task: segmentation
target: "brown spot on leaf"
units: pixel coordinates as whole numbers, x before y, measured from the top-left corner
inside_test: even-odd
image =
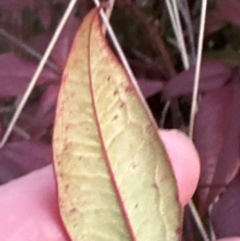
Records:
[[[182,234],[182,228],[179,226],[176,230],[176,234],[180,237]]]
[[[114,96],[116,96],[119,92],[117,88],[114,92]]]
[[[64,75],[63,73],[62,80],[63,85],[66,81],[68,77],[69,76],[65,73]]]
[[[128,85],[125,89],[126,92],[130,92],[134,90],[132,89],[134,89],[132,85]]]
[[[68,211],[71,213],[74,213],[78,210],[74,207]]]
[[[64,145],[63,148],[64,151],[68,150],[68,145]]]
[[[153,188],[158,189],[158,185],[154,182],[152,185]]]
[[[132,163],[132,168],[135,169],[139,166],[139,163],[135,162]]]
[[[121,108],[123,108],[125,106],[125,102],[121,102],[120,107]]]
[[[147,124],[145,128],[147,132],[148,131],[152,129],[152,124],[150,123],[148,124]]]
[[[111,77],[109,75],[107,78],[108,83],[109,82],[111,81]]]
[[[134,208],[138,208],[138,204],[137,203],[134,207]]]
[[[118,115],[115,115],[113,119],[115,120],[118,119]]]

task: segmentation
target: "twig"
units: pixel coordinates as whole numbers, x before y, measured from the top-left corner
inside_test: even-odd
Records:
[[[24,43],[20,40],[15,37],[7,32],[3,29],[0,29],[0,35],[1,35],[6,38],[12,42],[16,45],[24,50],[39,61],[42,59],[42,55],[38,52]],[[48,60],[46,63],[46,65],[58,73],[60,73],[60,70],[58,66],[51,61]]]
[[[47,48],[39,64],[37,69],[32,78],[23,96],[19,105],[16,110],[4,135],[0,143],[0,148],[2,148],[5,144],[8,138],[12,131],[14,126],[22,111],[34,87],[37,81],[39,76],[45,65],[47,60],[50,55],[52,50],[57,42],[58,38],[61,33],[63,28],[71,13],[77,1],[78,0],[71,0],[59,24]]]
[[[164,62],[168,73],[168,77],[170,78],[174,78],[172,77],[176,76],[176,71],[174,67],[173,62],[170,57],[163,40],[159,34],[158,30],[154,24],[152,24],[148,21],[146,16],[132,0],[131,4],[125,2],[125,4],[122,0],[117,2],[123,6],[127,6],[127,10],[132,10],[133,14],[137,17],[135,18],[140,21],[143,26],[144,26],[151,38],[155,44],[159,53],[159,54],[162,58]]]

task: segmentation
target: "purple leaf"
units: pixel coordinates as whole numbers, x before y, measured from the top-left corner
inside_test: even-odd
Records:
[[[30,140],[32,141],[11,142],[6,144],[0,151],[1,166],[0,171],[0,182],[4,183],[12,179],[25,174],[32,171],[40,168],[52,162],[52,150],[50,145],[46,145],[41,142]]]
[[[68,56],[72,45],[73,39],[80,24],[80,20],[72,16],[68,20],[52,52],[51,57],[55,63],[59,66],[63,68],[65,65]],[[48,45],[51,38],[51,36],[49,35],[44,34],[36,36],[29,41],[29,45],[40,52],[44,52]]]
[[[151,80],[141,79],[139,79],[137,80],[140,88],[145,98],[146,98],[150,97],[159,92],[162,90],[164,85],[163,82],[154,80],[149,81]]]
[[[209,61],[204,61],[201,68],[200,83],[199,89],[200,93],[207,92],[218,88],[223,86],[227,81],[231,75],[231,69],[226,65],[221,62],[207,60]],[[178,97],[182,95],[191,94],[193,89],[194,76],[195,72],[195,67],[191,67],[190,69],[181,73],[170,81],[165,87],[163,93],[166,98]]]
[[[53,50],[52,55],[51,55],[53,59],[59,66],[64,67],[70,51],[76,32],[80,24],[80,20],[75,17],[71,16],[68,20],[56,44],[54,49]]]
[[[216,0],[217,8],[218,9],[219,9],[221,16],[231,23],[235,25],[236,25],[240,26],[240,14],[239,16],[240,8],[240,1],[238,0],[218,0],[217,2]]]
[[[55,113],[56,103],[56,101],[59,89],[59,85],[50,85],[44,93],[39,102],[34,112],[28,127],[28,132],[30,131],[31,136],[35,138],[39,138],[43,135],[47,133],[49,127],[53,125]]]
[[[219,30],[224,27],[227,23],[226,19],[224,17],[221,13],[219,9],[218,8],[214,8],[216,9],[209,10],[207,14],[206,23],[206,25],[205,30],[206,34],[211,34]]]
[[[27,133],[30,137],[36,140],[41,139],[44,135],[48,135],[51,133],[54,120],[55,112],[55,108],[57,96],[58,95],[59,85],[49,85],[42,95],[39,101],[30,104],[24,109],[23,113],[20,117],[17,122],[17,126],[22,130]],[[14,131],[11,136],[11,141],[21,141],[23,138],[18,132]]]
[[[47,2],[41,1],[39,1],[39,3],[42,2],[42,6],[41,4],[37,9],[37,13],[42,22],[42,23],[46,29],[50,26],[51,22],[51,13],[49,5],[48,6]]]
[[[31,5],[29,1],[30,0],[20,0],[22,1],[16,0],[10,0],[6,1],[4,0],[0,0],[0,8],[4,10],[11,11],[20,11],[24,8],[29,5]]]
[[[43,53],[46,49],[51,39],[51,35],[48,33],[43,33],[45,34],[40,34],[33,37],[28,41],[28,45],[30,46],[37,51],[41,53]]]
[[[239,220],[240,214],[240,174],[239,172],[235,179],[231,182],[222,196],[221,195],[219,201],[215,204],[213,208],[211,217],[215,233],[216,233],[217,238],[221,238],[235,236],[240,236],[240,224]]]
[[[228,184],[235,176],[239,167],[239,136],[240,124],[239,120],[240,116],[240,110],[239,106],[240,96],[240,85],[230,85],[208,93],[201,100],[196,118],[195,130],[194,137],[197,149],[198,149],[201,161],[201,173],[198,192],[199,206],[201,214],[204,215],[209,205],[222,190],[224,185]]]
[[[23,93],[25,90],[37,67],[36,65],[29,62],[27,62],[11,53],[0,54],[0,66],[1,64],[0,73],[0,98],[15,96]],[[48,69],[44,69],[37,83],[40,84],[47,82],[54,81],[58,80],[58,76]]]

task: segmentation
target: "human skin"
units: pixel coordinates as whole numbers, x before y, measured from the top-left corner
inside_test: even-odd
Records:
[[[58,210],[56,187],[52,165],[39,170],[22,177],[0,187],[0,214],[1,218],[0,231],[0,240],[9,241],[69,241],[61,221]],[[186,136],[177,131],[161,131],[160,134],[165,146],[172,164],[173,169],[175,174],[178,186],[180,203],[184,206],[189,201],[195,190],[199,177],[200,168],[198,155],[191,141],[188,140]],[[229,238],[217,240],[220,241],[240,241],[240,238]]]

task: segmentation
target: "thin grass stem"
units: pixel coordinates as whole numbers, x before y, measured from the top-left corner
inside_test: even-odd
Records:
[[[200,73],[202,58],[203,45],[204,33],[206,17],[207,4],[207,0],[202,0],[202,9],[201,13],[200,26],[198,42],[198,47],[196,65],[196,69],[194,79],[194,86],[193,90],[192,101],[190,117],[189,136],[192,140],[193,139],[193,135],[194,129],[195,120],[197,109],[197,103],[199,88],[200,77]]]
[[[194,204],[192,200],[190,200],[190,203],[189,201],[188,205],[190,209],[191,214],[192,214],[199,231],[200,232],[202,237],[204,241],[210,241],[210,240],[206,231],[198,213]]]
[[[200,30],[198,42],[198,51],[196,69],[194,81],[193,97],[191,109],[190,125],[189,130],[189,135],[192,140],[193,138],[193,130],[195,121],[195,117],[197,109],[197,99],[199,87],[200,71],[202,57],[203,41],[205,24],[207,4],[207,0],[203,0],[202,4],[201,21],[200,26]],[[168,1],[170,0],[166,0],[170,16],[175,33],[178,43],[182,58],[183,63],[185,69],[188,69],[190,65],[189,63],[189,59],[185,57],[186,52],[186,48],[185,43],[183,37],[182,29],[178,12],[178,8],[175,0],[172,0],[172,4]],[[209,239],[206,231],[200,217],[192,200],[191,200],[188,205],[195,221],[204,241],[209,241]],[[167,108],[169,104],[168,101],[165,106]]]
[[[170,100],[167,100],[163,108],[161,116],[160,124],[160,128],[164,128],[164,125],[168,111],[170,106],[171,102]]]
[[[201,16],[199,32],[198,43],[198,47],[196,65],[196,69],[194,79],[194,85],[192,99],[191,111],[190,116],[189,136],[193,141],[193,136],[194,130],[195,120],[197,109],[197,103],[199,88],[200,77],[200,73],[202,58],[203,45],[204,33],[206,17],[207,4],[207,0],[202,0]],[[201,220],[194,204],[192,200],[188,204],[194,219],[196,223],[204,241],[209,241],[209,238],[207,233]]]
[[[187,0],[179,0],[181,1],[177,1],[178,7],[184,22],[185,22],[186,28],[186,29],[188,36],[190,48],[190,65],[194,65],[196,62],[196,53],[194,36],[193,25],[191,19],[190,11],[189,7],[188,2]]]
[[[176,2],[176,0],[172,0],[173,11],[175,15],[177,25],[178,29],[178,34],[179,34],[178,38],[179,38],[178,42],[181,55],[184,67],[184,69],[189,69],[190,66],[189,61],[188,54],[186,49],[186,45],[184,40],[184,36],[182,26],[180,19],[178,6]]]
[[[184,67],[184,69],[188,69],[190,65],[189,64],[188,54],[187,52],[183,34],[182,26],[180,20],[177,4],[176,4],[175,0],[165,0],[168,10],[170,18],[175,35],[177,40],[178,46],[181,56]]]

